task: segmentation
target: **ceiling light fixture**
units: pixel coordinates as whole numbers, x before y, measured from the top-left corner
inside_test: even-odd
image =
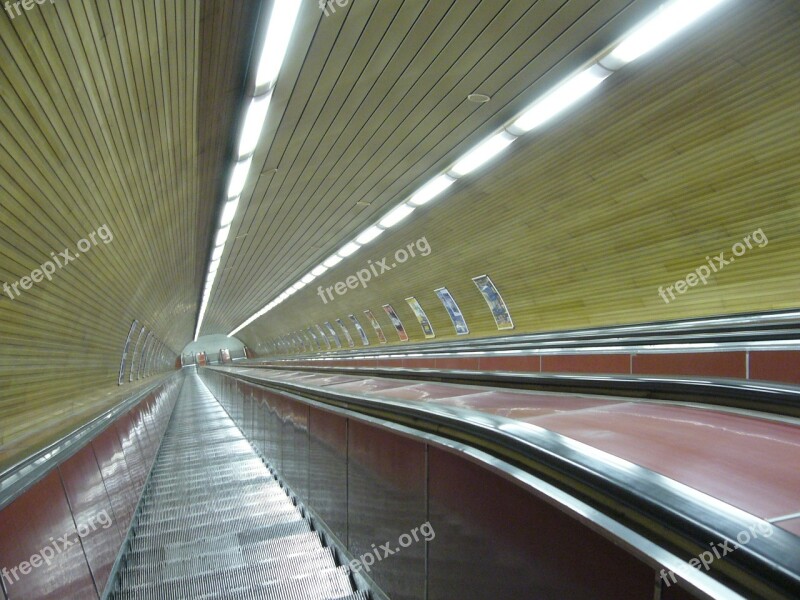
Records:
[[[516,120],[508,127],[508,131],[515,135],[526,133],[550,120],[576,103],[587,95],[613,72],[597,64],[594,64],[567,79],[550,92],[535,102]]]
[[[265,86],[271,86],[275,83],[287,50],[301,2],[297,0],[275,0],[273,5],[265,40],[259,61],[255,83],[256,89]]]
[[[240,135],[237,155],[240,160],[235,165],[232,172],[227,195],[229,199],[224,208],[220,221],[221,230],[217,234],[217,245],[212,256],[212,261],[219,261],[229,232],[229,227],[234,220],[240,195],[245,186],[253,154],[257,146],[270,104],[272,93],[284,59],[301,4],[300,0],[274,0],[266,28],[266,32],[255,78],[255,86],[258,91],[250,101]],[[196,325],[195,342],[199,334],[207,305],[207,296],[201,304]],[[213,283],[212,275],[216,270],[210,268],[207,280]]]
[[[228,237],[230,231],[230,227],[229,225],[220,229],[219,229],[217,233],[215,246],[219,246],[224,245]]]
[[[240,159],[253,153],[257,146],[270,103],[272,93],[271,91],[261,96],[251,99],[242,130],[239,146],[238,155]]]
[[[239,197],[236,197],[225,204],[222,215],[220,221],[220,226],[223,227],[230,225],[234,219],[239,202]]]
[[[252,157],[251,157],[236,163],[232,173],[228,190],[228,198],[234,198],[239,196],[244,188],[252,160]]]
[[[385,231],[381,227],[374,225],[364,231],[355,239],[358,244],[364,245],[370,242],[382,234]]]
[[[346,258],[354,253],[360,248],[360,244],[354,241],[351,241],[340,249],[336,254],[342,258]]]
[[[453,177],[447,174],[443,174],[434,178],[412,195],[408,202],[412,206],[422,206],[443,192],[452,185],[455,181]]]
[[[398,206],[387,214],[378,224],[385,229],[388,229],[396,225],[402,221],[413,212],[416,208],[405,203]]]
[[[726,0],[675,0],[664,4],[649,18],[636,27],[627,35],[622,40],[607,57],[599,61],[605,66],[612,69],[617,69],[649,52],[698,20]]]
[[[322,264],[327,268],[331,268],[337,264],[342,261],[342,257],[335,254],[327,258]]]
[[[458,161],[450,170],[450,174],[459,177],[463,176],[477,169],[494,158],[518,138],[505,130],[495,134],[479,144]]]

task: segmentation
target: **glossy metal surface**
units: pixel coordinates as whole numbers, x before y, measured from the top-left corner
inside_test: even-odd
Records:
[[[408,381],[402,380],[396,380],[385,378],[359,378],[348,383],[336,383],[336,389],[357,393],[365,393],[404,387],[408,386]]]
[[[768,518],[800,511],[800,472],[795,467],[800,461],[800,426],[768,418],[756,418],[721,410],[637,402],[629,398],[621,399],[522,391],[485,390],[479,387],[452,384],[420,383],[382,389],[377,378],[367,378],[365,384],[350,382],[325,386],[329,390],[360,393],[373,398],[422,402],[455,407],[511,418],[546,428],[667,476],[760,517]],[[319,390],[314,378],[305,378],[302,384]],[[389,385],[393,387],[397,380],[390,380]]]
[[[133,512],[133,508],[139,495],[135,489],[131,478],[116,428],[112,426],[93,440],[92,444],[114,512],[116,523],[123,536],[127,532]]]
[[[530,394],[517,392],[509,392],[494,390],[475,394],[436,399],[435,403],[439,405],[461,407],[515,419],[530,418],[555,413],[562,413],[615,404],[624,401],[611,399],[607,400],[589,396],[538,393],[533,402]]]
[[[448,398],[456,396],[465,396],[471,394],[477,394],[482,391],[477,388],[471,388],[464,386],[453,386],[444,384],[426,383],[420,383],[403,387],[381,390],[372,394],[375,397],[422,401],[426,401],[441,398]]]
[[[442,450],[434,471],[431,445],[391,430],[311,406],[309,414],[311,493],[308,503],[346,545],[351,556],[364,555],[387,543],[396,552],[398,537],[429,521],[436,537],[428,541],[422,540],[374,564],[369,574],[391,598],[526,598],[535,589],[537,598],[560,597],[637,598],[643,590],[652,590],[652,569],[578,522],[499,475],[488,476],[485,467]],[[521,402],[518,393],[483,394],[483,402],[505,411]],[[218,389],[224,389],[226,377],[205,370],[203,374]],[[300,402],[269,391],[273,407]],[[577,398],[574,410],[607,403],[588,398]],[[573,564],[582,564],[588,574],[576,577],[572,574]],[[542,398],[554,405],[544,413],[558,409],[556,394]],[[431,401],[437,404],[458,403],[463,396]],[[561,545],[554,559],[547,548]],[[346,487],[336,480],[347,475]],[[348,510],[343,516],[336,503]],[[620,582],[624,582],[622,594],[618,593]],[[548,570],[543,578],[539,569]],[[581,556],[573,562],[572,554]]]
[[[94,438],[133,406],[137,406],[147,398],[155,394],[168,394],[174,392],[181,379],[179,374],[174,374],[159,381],[139,392],[90,421],[64,437],[0,473],[0,508],[6,505],[33,483],[37,481],[52,469],[58,462],[66,459]]]
[[[483,467],[454,454],[431,447],[429,451],[430,521],[435,527],[436,537],[429,545],[429,569],[428,600],[450,600],[454,598],[530,598],[554,600],[591,598],[595,600],[638,600],[651,597],[653,586],[652,570],[609,541],[590,531],[577,521],[504,479],[489,473]]]
[[[380,545],[389,543],[392,550],[398,548],[398,537],[427,522],[426,491],[426,448],[424,444],[351,419],[349,424],[348,443],[348,512],[349,534],[347,542],[350,551],[355,557],[372,552]],[[372,575],[377,584],[394,600],[422,600],[425,596],[425,544],[417,542],[382,560]]]
[[[277,413],[281,435],[282,454],[281,467],[281,472],[288,485],[302,498],[307,498],[309,486],[308,461],[309,453],[308,421],[309,415],[309,406],[289,400],[280,404]]]
[[[58,468],[69,503],[74,521],[79,526],[83,525],[86,536],[82,538],[82,547],[94,580],[101,591],[106,585],[123,538],[114,519],[114,512],[104,484],[92,446],[87,446]]]
[[[55,470],[0,512],[0,568],[9,569],[10,575],[4,580],[9,600],[24,600],[43,599],[61,600],[65,598],[89,599],[98,597],[86,559],[83,553],[58,471]],[[38,566],[30,567],[33,555],[43,557],[45,553],[53,555],[48,563],[40,559]],[[48,546],[51,552],[43,551]],[[30,563],[25,568],[24,562]]]
[[[309,417],[310,450],[309,457],[309,493],[307,502],[320,516],[337,537],[346,544],[348,538],[348,512],[347,447],[348,423],[345,418],[325,410],[310,408]]]
[[[523,420],[570,437],[662,474],[763,518],[768,518],[800,511],[800,430],[800,426],[785,423],[710,410],[629,402],[577,412],[528,418]]]

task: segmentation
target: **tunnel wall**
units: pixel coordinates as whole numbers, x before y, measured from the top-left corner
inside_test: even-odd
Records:
[[[103,592],[122,544],[126,538],[133,515],[172,412],[183,378],[176,374],[150,392],[135,406],[110,424],[85,446],[49,471],[46,475],[0,511],[0,565],[4,598],[15,600],[81,598],[99,598]]]
[[[334,412],[210,369],[201,369],[200,376],[245,433],[304,504],[314,511],[361,565],[373,562],[367,575],[395,600],[449,600],[453,598],[551,598],[638,599],[652,597],[656,571],[645,563],[558,508],[540,494],[501,471],[448,446],[387,427],[349,413]],[[400,538],[428,522],[435,536],[399,547],[410,538]],[[662,600],[683,600],[693,597],[675,585],[663,588]],[[363,558],[387,543],[392,556],[379,549],[381,560]]]

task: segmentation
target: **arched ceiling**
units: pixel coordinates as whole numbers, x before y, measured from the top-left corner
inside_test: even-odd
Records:
[[[326,16],[315,1],[303,3],[234,223],[200,333],[230,332],[267,303],[460,154],[522,110],[538,93],[585,63],[659,4],[652,1],[608,0],[573,0],[554,2],[453,0],[356,2],[332,3]],[[471,93],[487,94],[492,100],[482,105],[466,101]]]
[[[135,319],[165,345],[165,355],[179,352],[191,336],[219,193],[225,178],[224,167],[243,94],[259,3],[215,1],[74,1],[37,4],[19,14],[0,13],[0,284],[23,282],[31,287],[0,296],[0,460],[76,424],[129,392],[136,383],[116,388],[123,344]],[[78,257],[38,283],[23,280],[66,249]]]

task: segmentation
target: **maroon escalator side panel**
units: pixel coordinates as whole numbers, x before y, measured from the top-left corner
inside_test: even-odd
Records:
[[[76,526],[80,532],[86,534],[82,539],[83,550],[93,577],[95,581],[107,581],[123,538],[114,520],[114,514],[92,446],[90,444],[58,467]]]
[[[0,568],[4,569],[3,577],[9,600],[61,600],[70,598],[85,600],[98,597],[89,567],[87,563],[58,471],[54,470],[0,512]]]
[[[180,386],[179,379],[166,382],[107,427],[81,449],[52,469],[41,479],[0,511],[0,568],[9,600],[69,599],[82,600],[99,597],[107,584],[114,562],[127,533],[133,513],[166,426]]]
[[[566,598],[591,598],[595,600],[638,600],[652,597],[654,581],[653,570],[579,522],[516,485],[461,456],[432,447],[429,451],[430,521],[435,527],[436,537],[429,545],[428,570],[428,600],[499,598],[534,598],[542,600],[562,600]]]

